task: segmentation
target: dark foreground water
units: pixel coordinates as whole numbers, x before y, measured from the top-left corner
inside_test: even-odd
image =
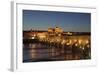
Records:
[[[56,44],[53,45],[51,44],[52,45],[48,44],[44,43],[46,44],[42,43],[26,43],[28,44],[24,44],[23,47],[23,62],[32,62],[47,61],[54,61],[69,60],[75,60],[86,59],[90,59],[90,50],[89,49],[91,48],[85,48],[84,46],[84,49],[82,49],[78,47],[71,45],[73,46],[69,46],[65,45],[66,46],[58,44],[59,45]],[[84,50],[85,49],[87,50]]]

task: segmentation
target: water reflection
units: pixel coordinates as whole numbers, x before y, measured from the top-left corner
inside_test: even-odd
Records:
[[[87,42],[84,44],[81,43],[81,41],[77,42],[77,41],[73,43],[71,42],[73,41],[69,40],[70,41],[65,44],[64,45],[64,41],[60,43],[56,43],[52,42],[53,43],[49,42],[51,43],[47,42],[42,42],[44,41],[40,42],[42,41],[35,43],[29,43],[23,44],[23,62],[31,62],[46,61],[51,61],[66,60],[75,60],[86,59],[90,59],[91,57],[91,53],[90,44],[91,43]]]

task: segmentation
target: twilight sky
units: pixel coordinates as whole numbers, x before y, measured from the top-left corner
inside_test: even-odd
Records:
[[[89,13],[82,13],[68,12],[62,12],[48,11],[42,11],[28,10],[23,10],[23,30],[28,30],[32,29],[39,30],[46,30],[49,28],[47,27],[52,27],[52,28],[56,27],[60,27],[61,28],[65,31],[80,32],[90,32],[91,30],[91,14]]]

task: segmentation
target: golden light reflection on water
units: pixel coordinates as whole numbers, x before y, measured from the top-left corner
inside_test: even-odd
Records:
[[[30,50],[29,52],[30,54],[30,57],[34,59],[35,57],[36,59],[36,53],[37,55],[36,50],[32,49],[34,50]]]
[[[91,44],[90,37],[88,36],[70,36],[67,38],[56,38],[58,37],[53,38],[49,37],[51,38],[42,37],[44,38],[38,38],[39,42],[43,42],[42,43],[38,43],[37,45],[37,43],[31,44],[29,44],[29,51],[30,59],[34,59],[32,60],[45,58],[47,59],[49,58],[50,59],[55,59],[70,60],[76,60],[81,59],[81,56],[84,60],[88,56],[89,59],[91,56],[91,50],[90,52],[91,47],[90,42]],[[80,52],[76,52],[76,53],[72,51],[73,49],[77,51],[78,51]],[[84,56],[84,52],[86,56],[85,58]],[[85,49],[89,49],[89,51],[88,51]]]

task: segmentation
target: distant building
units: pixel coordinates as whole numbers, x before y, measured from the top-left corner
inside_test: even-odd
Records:
[[[55,32],[54,28],[48,28],[48,33],[54,33]]]
[[[53,35],[62,36],[60,35],[64,32],[63,31],[60,27],[57,27],[53,28],[48,28],[48,31],[49,35],[50,35],[55,36]]]
[[[56,27],[55,29],[55,33],[63,33],[63,31],[60,27]]]

